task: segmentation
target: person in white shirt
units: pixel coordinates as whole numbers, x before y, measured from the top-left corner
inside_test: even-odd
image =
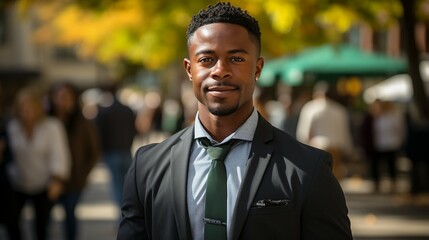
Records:
[[[10,136],[10,146],[13,158],[10,164],[7,168],[8,177],[12,187],[12,193],[10,197],[7,228],[10,239],[21,239],[20,222],[21,211],[27,200],[31,200],[35,211],[35,227],[37,239],[42,240],[47,238],[47,231],[50,218],[50,212],[54,204],[62,192],[63,186],[63,182],[68,178],[70,169],[70,155],[65,130],[60,121],[55,118],[45,116],[41,95],[33,88],[27,87],[18,92],[15,102],[16,106],[16,116],[8,123],[7,128],[8,136]]]
[[[373,104],[377,105],[375,107],[373,123],[373,133],[374,151],[375,155],[371,162],[372,174],[374,181],[375,190],[378,191],[380,188],[380,171],[381,173],[380,165],[381,161],[385,160],[387,164],[389,177],[392,183],[390,191],[394,191],[394,187],[396,180],[396,160],[400,151],[403,146],[405,138],[405,116],[399,108],[397,108],[393,102],[378,100]]]
[[[303,143],[328,151],[333,156],[333,171],[338,180],[346,176],[346,169],[344,168],[343,159],[350,153],[353,146],[349,119],[347,111],[345,107],[328,96],[329,86],[326,82],[321,81],[315,85],[313,93],[313,99],[306,103],[303,107],[301,111],[297,126],[296,138]]]

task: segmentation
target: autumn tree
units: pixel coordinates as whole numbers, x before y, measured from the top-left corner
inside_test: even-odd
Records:
[[[409,65],[409,74],[412,80],[413,90],[414,96],[414,100],[417,107],[421,116],[427,120],[429,120],[429,103],[426,91],[422,79],[419,66],[420,66],[420,56],[419,51],[417,48],[415,36],[415,26],[417,22],[415,14],[416,10],[416,0],[401,0],[402,7],[404,12],[402,20],[402,26],[405,32],[405,43],[407,51],[407,57]]]
[[[162,69],[170,64],[181,60],[186,55],[186,47],[184,39],[187,25],[192,15],[200,9],[217,1],[200,1],[196,0],[184,1],[159,0],[155,1],[123,0],[119,1],[107,0],[79,0],[71,1],[17,0],[23,12],[30,7],[34,8],[40,20],[40,26],[36,33],[36,40],[41,43],[74,46],[81,57],[94,57],[102,63],[107,64],[122,62],[139,65],[149,69]],[[296,52],[310,45],[320,44],[329,41],[340,41],[340,35],[334,33],[333,29],[337,29],[343,34],[357,19],[351,8],[343,8],[338,4],[330,5],[328,0],[293,0],[289,1],[267,0],[257,0],[249,1],[231,0],[232,4],[237,5],[246,9],[259,20],[263,34],[264,55],[268,58]]]
[[[7,0],[7,2],[18,2],[23,12],[31,6],[35,8],[40,18],[40,26],[36,33],[36,39],[40,42],[52,44],[62,44],[75,47],[81,57],[94,57],[101,63],[110,65],[121,63],[154,70],[165,68],[171,64],[181,62],[186,53],[185,36],[186,27],[192,15],[200,9],[218,1],[180,0],[120,0],[76,0],[72,1],[60,0]],[[401,21],[406,38],[406,51],[409,64],[409,70],[413,83],[416,104],[423,115],[429,116],[428,103],[419,70],[419,57],[415,41],[414,27],[417,21],[416,12],[422,4],[429,5],[428,0],[308,0],[250,0],[246,1],[231,0],[231,3],[246,9],[259,20],[263,34],[263,53],[267,59],[300,51],[306,47],[327,42],[340,43],[352,26],[359,24],[368,24],[375,29],[386,28]],[[418,13],[420,19],[428,17],[428,13]]]

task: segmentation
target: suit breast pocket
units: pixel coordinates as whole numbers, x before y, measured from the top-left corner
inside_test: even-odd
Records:
[[[299,215],[297,210],[292,202],[287,202],[287,204],[274,205],[270,204],[263,206],[254,205],[250,208],[244,228],[240,237],[240,239],[244,239],[248,240],[255,239],[299,239],[300,220]]]
[[[294,207],[293,203],[289,200],[279,200],[263,199],[265,200],[260,200],[255,203],[251,208],[249,212],[249,215],[257,215],[284,214],[291,213],[291,215],[294,211]]]

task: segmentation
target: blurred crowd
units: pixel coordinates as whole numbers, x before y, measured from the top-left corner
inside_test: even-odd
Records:
[[[22,239],[21,212],[26,203],[31,202],[35,212],[34,235],[39,239],[47,239],[51,211],[55,203],[63,206],[65,214],[64,223],[64,238],[70,240],[77,239],[79,226],[75,211],[86,185],[87,177],[99,160],[106,164],[111,174],[112,197],[119,208],[122,201],[123,179],[132,160],[133,153],[139,146],[159,141],[192,123],[196,112],[196,101],[191,92],[184,91],[180,99],[163,99],[159,93],[153,92],[146,93],[144,97],[135,96],[118,84],[110,84],[99,89],[83,90],[68,82],[57,82],[44,92],[35,86],[22,87],[16,95],[13,107],[0,124],[0,183],[4,198],[0,198],[0,225],[6,229],[10,239]],[[288,94],[279,94],[276,98],[265,100],[256,93],[255,100],[258,111],[274,125],[305,143],[330,152],[332,156],[334,174],[340,180],[356,174],[350,162],[363,162],[367,167],[365,171],[359,173],[363,177],[373,179],[374,192],[396,192],[398,179],[398,161],[403,158],[410,162],[410,171],[406,173],[411,181],[407,195],[411,198],[429,192],[429,150],[425,141],[429,138],[429,121],[421,119],[411,103],[400,103],[378,99],[361,109],[356,110],[340,97],[332,85],[325,82],[319,82],[310,88]],[[390,179],[388,190],[381,188],[381,178]]]
[[[135,122],[136,118],[135,114],[129,107],[117,101],[114,83],[104,89],[103,100],[104,105],[97,106],[97,114],[94,119],[89,119],[84,116],[81,94],[80,90],[68,82],[58,82],[45,92],[36,86],[27,86],[20,89],[17,93],[10,114],[2,120],[0,148],[1,178],[1,188],[4,195],[1,199],[1,223],[4,227],[10,240],[23,239],[21,216],[22,208],[30,202],[34,210],[33,232],[37,239],[47,239],[52,208],[56,204],[62,205],[65,214],[64,223],[64,238],[69,240],[77,239],[79,226],[75,211],[87,182],[87,178],[96,163],[102,160],[109,168],[112,178],[112,195],[118,206],[121,205],[123,178],[132,160],[131,148],[136,132]]]
[[[349,98],[340,95],[336,85],[331,83],[321,81],[316,83],[311,87],[285,97],[284,94],[279,94],[277,99],[264,102],[265,109],[261,111],[270,122],[304,143],[330,152],[333,159],[333,173],[339,180],[356,175],[372,180],[374,193],[399,193],[411,202],[423,195],[426,200],[429,189],[429,149],[426,143],[429,138],[429,120],[421,117],[412,101],[397,101],[377,98],[368,103],[356,103],[357,97]],[[404,176],[408,181],[408,187],[399,187],[398,175]],[[355,163],[361,163],[364,167],[358,170],[354,169]],[[406,170],[399,165],[405,165],[409,166]]]

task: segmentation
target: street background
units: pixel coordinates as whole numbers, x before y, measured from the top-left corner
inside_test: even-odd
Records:
[[[368,142],[361,138],[367,129],[362,129],[363,121],[375,99],[391,101],[406,113],[411,113],[411,128],[420,125],[420,116],[429,119],[429,33],[429,0],[333,0],[325,1],[231,0],[232,4],[247,9],[260,22],[263,39],[261,55],[266,59],[263,74],[259,79],[255,99],[261,113],[277,127],[281,125],[293,135],[301,107],[311,99],[311,90],[320,81],[329,81],[337,91],[337,97],[350,114],[356,153],[356,159],[349,162],[347,177],[340,180],[346,195],[355,239],[429,239],[429,196],[420,194],[428,189],[417,189],[418,197],[412,199],[406,194],[411,192],[409,176],[419,176],[423,169],[404,158],[398,160],[398,185],[394,193],[389,192],[390,186],[387,176],[382,175],[381,192],[375,193],[362,143]],[[118,94],[125,105],[130,106],[137,116],[136,126],[139,134],[147,136],[147,131],[155,130],[172,133],[187,125],[195,119],[196,104],[191,83],[183,69],[183,57],[187,55],[184,34],[191,16],[214,1],[189,0],[185,1],[160,0],[156,1],[127,0],[121,1],[104,0],[56,1],[29,0],[0,0],[0,124],[13,116],[13,103],[17,92],[24,87],[33,86],[45,91],[55,84],[67,79],[82,91],[83,114],[89,119],[96,118],[98,107],[104,104],[102,88],[114,83],[123,87]],[[81,240],[116,239],[119,212],[110,193],[111,177],[104,163],[99,163],[92,173],[77,210],[79,219]],[[425,136],[420,139],[411,137],[404,142],[424,153],[414,161],[427,163],[426,149],[429,136],[429,120],[419,130],[411,133]],[[62,240],[64,212],[57,205],[52,213],[51,239]],[[23,211],[27,240],[31,240],[32,207],[28,206]],[[373,72],[374,59],[383,59],[381,68]],[[5,240],[4,229],[0,225],[0,240]],[[344,62],[348,63],[344,69],[339,67]],[[420,176],[429,179],[427,172]],[[280,120],[289,120],[284,125]],[[395,133],[399,128],[392,128]],[[418,155],[417,151],[409,151]]]
[[[397,193],[383,193],[383,189],[387,189],[389,184],[387,179],[382,180],[382,193],[372,193],[373,186],[371,181],[361,177],[358,173],[365,170],[365,164],[355,163],[349,166],[354,171],[352,176],[341,181],[347,200],[354,239],[359,240],[406,240],[429,239],[429,208],[427,196],[421,196],[420,202],[409,202],[405,194],[409,189],[408,176],[408,164],[406,159],[399,159],[401,168]],[[77,209],[77,214],[80,220],[80,240],[111,240],[116,239],[118,210],[115,205],[110,194],[110,175],[104,163],[99,163],[90,175],[89,183],[84,192],[81,203]],[[63,212],[60,206],[56,206],[52,213],[53,220],[50,231],[51,240],[64,240],[62,225]],[[32,240],[29,233],[32,216],[31,207],[26,207],[23,212],[25,221],[24,225],[27,230],[27,239]],[[0,239],[5,239],[4,233],[0,231]]]

